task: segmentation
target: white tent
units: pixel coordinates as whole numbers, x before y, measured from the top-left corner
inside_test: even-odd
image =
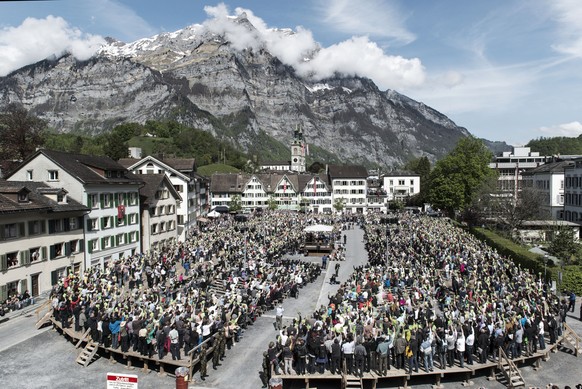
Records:
[[[220,216],[221,214],[215,210],[213,210],[206,215],[206,216],[210,218],[216,218]]]
[[[329,232],[333,231],[333,226],[318,224],[314,225],[312,225],[305,228],[304,231],[307,232]]]

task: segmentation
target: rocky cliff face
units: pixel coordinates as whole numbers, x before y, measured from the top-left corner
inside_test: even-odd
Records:
[[[193,26],[173,33],[163,34],[128,44],[112,41],[89,61],[80,62],[69,56],[28,66],[0,79],[0,106],[15,102],[19,102],[60,132],[79,131],[95,133],[106,131],[121,122],[172,119],[212,132],[216,136],[229,139],[246,150],[258,154],[277,143],[288,145],[296,125],[302,126],[313,157],[335,155],[343,162],[392,166],[400,164],[411,158],[425,155],[434,160],[446,154],[460,137],[469,136],[467,130],[457,126],[445,116],[425,105],[392,91],[380,91],[371,80],[354,77],[337,77],[315,83],[298,76],[292,68],[283,64],[259,43],[248,49],[237,50],[221,36],[204,31],[200,26]],[[253,29],[247,19],[240,18],[232,21]]]

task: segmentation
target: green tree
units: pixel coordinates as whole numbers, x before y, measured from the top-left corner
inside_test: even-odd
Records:
[[[273,211],[277,209],[278,208],[278,204],[275,198],[271,195],[267,201],[267,205],[269,210]]]
[[[318,161],[314,161],[307,169],[307,171],[311,173],[316,174],[320,173],[321,171],[325,169],[325,165]]]
[[[237,194],[232,196],[229,205],[229,211],[232,212],[238,212],[242,210],[242,204],[241,195]]]
[[[451,217],[455,215],[457,211],[464,211],[472,202],[474,196],[485,181],[496,174],[494,170],[489,168],[488,164],[491,160],[492,154],[486,147],[482,141],[471,136],[460,140],[454,149],[445,157],[437,162],[430,176],[430,186],[428,194],[428,199],[434,207],[438,208],[447,213]]]
[[[337,212],[341,212],[344,210],[345,206],[345,199],[341,198],[336,198],[334,201],[333,206],[336,211]]]
[[[0,113],[0,160],[23,160],[35,151],[37,147],[41,146],[44,141],[46,123],[42,120],[28,112],[25,108],[20,105],[12,103],[8,105],[5,112]]]
[[[124,139],[123,135],[117,132],[112,132],[105,136],[105,142],[104,149],[105,155],[111,158],[116,161],[120,159],[128,156],[128,143],[126,139]]]
[[[553,238],[549,246],[549,251],[555,256],[561,259],[563,265],[573,265],[580,250],[580,244],[576,243],[574,239],[574,230],[568,227],[557,226],[553,232]]]

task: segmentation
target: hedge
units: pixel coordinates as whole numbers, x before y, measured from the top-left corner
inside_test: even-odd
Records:
[[[496,249],[499,254],[511,259],[516,265],[520,265],[522,269],[531,269],[535,274],[544,273],[544,260],[542,255],[536,254],[529,251],[524,247],[516,243],[509,239],[503,237],[490,230],[477,227],[472,227],[468,230],[479,239],[485,241],[487,244]],[[546,266],[546,273],[548,278],[557,279],[557,266]]]

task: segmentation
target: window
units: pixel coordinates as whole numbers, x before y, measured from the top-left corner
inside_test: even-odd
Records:
[[[160,225],[160,233],[165,231],[166,224],[165,222],[161,222]]]
[[[29,235],[37,235],[41,234],[45,232],[45,223],[46,222],[37,220],[35,221],[29,221],[28,231]]]
[[[137,192],[132,192],[130,193],[129,194],[129,205],[136,205],[138,201],[138,199]]]
[[[64,254],[63,249],[63,243],[57,243],[49,247],[50,253],[50,257],[49,257],[51,260],[61,256]]]
[[[36,247],[38,248],[31,248],[29,251],[30,262],[36,262],[41,260],[41,252],[40,247]]]
[[[93,251],[97,251],[99,250],[98,241],[97,239],[94,239],[89,241],[89,245],[88,249],[91,254]]]
[[[62,203],[65,202],[65,195],[61,192],[57,194],[57,201],[58,203]]]
[[[157,234],[158,232],[158,224],[156,223],[157,224],[152,224],[151,227],[151,233],[153,234]]]
[[[33,179],[33,170],[27,170],[26,173],[26,177],[27,181],[32,181]]]
[[[18,226],[15,222],[10,224],[5,224],[3,227],[3,237],[4,239],[8,239],[17,238],[18,236]]]
[[[22,191],[18,193],[18,202],[28,202],[29,200],[28,192],[24,191]]]
[[[158,209],[157,214],[159,215],[163,215],[164,213],[164,206],[159,206]]]
[[[88,219],[87,222],[88,230],[91,231],[95,231],[99,230],[98,219],[96,218],[92,219]]]
[[[183,185],[174,185],[174,189],[178,192],[181,193],[183,189]]]
[[[132,214],[130,215],[129,216],[129,224],[137,224],[138,220],[137,218],[137,214]]]
[[[59,179],[59,177],[58,170],[48,170],[48,181],[58,181]]]
[[[76,217],[73,217],[69,218],[69,226],[70,230],[74,230],[78,228],[77,218]]]
[[[405,185],[405,180],[398,180],[398,185],[402,185],[401,186]]]
[[[93,209],[95,209],[99,208],[99,198],[98,194],[93,193],[88,195],[88,206]]]
[[[105,229],[111,228],[114,226],[111,219],[113,218],[109,216],[107,217],[102,218],[102,228]]]
[[[102,245],[103,249],[106,249],[111,247],[111,237],[104,237],[106,238],[102,238]]]
[[[18,266],[18,252],[12,252],[6,254],[7,264],[7,268]]]
[[[125,240],[125,234],[120,234],[116,236],[117,244],[118,245],[122,245],[126,243]]]
[[[118,193],[117,196],[117,203],[120,205],[126,205],[125,202],[125,194],[123,193]]]
[[[109,193],[104,193],[106,194],[102,194],[103,203],[103,207],[106,208],[110,208],[112,205],[112,195]]]

